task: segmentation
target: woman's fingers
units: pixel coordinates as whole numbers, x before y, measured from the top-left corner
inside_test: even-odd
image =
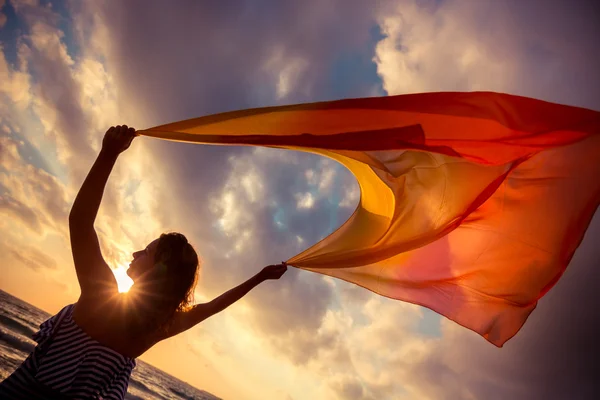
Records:
[[[118,153],[122,152],[129,148],[131,143],[136,136],[136,132],[135,128],[124,125],[118,125],[112,126],[107,130],[105,137],[103,141],[103,148],[108,148],[112,149]]]
[[[108,132],[123,133],[128,133],[135,134],[136,132],[135,128],[134,127],[130,127],[127,125],[115,125],[117,126],[112,126],[107,130],[107,134]]]

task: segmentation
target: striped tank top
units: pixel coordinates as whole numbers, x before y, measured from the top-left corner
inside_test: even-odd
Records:
[[[33,339],[38,343],[34,350],[21,365],[5,380],[0,383],[0,399],[46,399],[50,398],[87,399],[108,399],[121,400],[125,397],[131,373],[136,364],[135,359],[126,357],[94,340],[79,327],[72,318],[74,303],[63,308],[59,313],[42,323],[38,332],[33,335]]]

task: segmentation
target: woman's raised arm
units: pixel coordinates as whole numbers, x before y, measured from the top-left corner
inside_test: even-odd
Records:
[[[94,222],[99,208],[106,183],[119,154],[128,148],[135,135],[135,129],[124,126],[111,127],[105,134],[100,152],[77,195],[69,216],[69,226],[72,252],[76,271],[81,290],[81,297],[85,299],[108,293],[117,293],[117,284],[112,272],[104,260],[101,253],[97,235],[94,229]]]

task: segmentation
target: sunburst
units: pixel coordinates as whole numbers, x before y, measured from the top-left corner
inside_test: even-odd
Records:
[[[117,281],[118,287],[118,292],[123,293],[128,292],[133,284],[133,280],[128,276],[126,272],[128,268],[124,266],[119,266],[113,270],[113,272]]]

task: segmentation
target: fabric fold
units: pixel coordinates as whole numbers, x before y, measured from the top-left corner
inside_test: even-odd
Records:
[[[350,170],[356,178],[361,192],[359,205],[350,218],[330,236],[287,261],[290,265],[346,280],[388,297],[423,305],[478,333],[499,347],[520,329],[539,299],[560,277],[580,242],[600,201],[600,112],[492,92],[458,93],[450,92],[345,100],[237,111],[183,121],[144,130],[139,134],[171,140],[211,144],[257,145],[310,152],[334,159]]]

